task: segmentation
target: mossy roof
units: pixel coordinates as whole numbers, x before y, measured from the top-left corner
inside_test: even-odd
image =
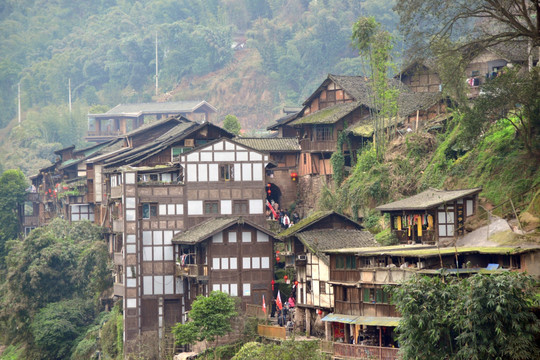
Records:
[[[281,232],[277,236],[278,238],[283,239],[287,237],[291,236],[324,218],[334,213],[333,211],[317,211],[302,219],[297,223]]]
[[[431,188],[414,196],[379,206],[376,209],[383,212],[406,210],[427,210],[461,198],[479,193],[483,188],[464,189],[456,190],[440,190]]]
[[[435,246],[412,245],[399,245],[393,246],[375,248],[353,248],[331,249],[324,251],[329,254],[355,254],[362,257],[384,255],[402,257],[416,257],[421,258],[436,257],[440,255],[447,255],[456,253],[461,254],[486,254],[505,255],[520,254],[533,251],[540,251],[540,247],[527,248],[515,247],[458,247],[457,250],[453,247],[444,247],[439,249]]]
[[[363,105],[358,102],[350,102],[348,103],[342,103],[316,111],[305,116],[299,118],[295,120],[290,123],[291,126],[295,126],[305,124],[333,124]]]
[[[337,247],[341,247],[345,248],[350,247],[378,247],[379,245],[372,234],[368,231],[363,230],[341,229],[318,229],[320,230],[302,231],[295,236],[308,248],[310,252],[314,253],[325,263],[329,266],[329,257],[323,252],[328,249],[333,249]]]
[[[301,148],[297,138],[249,138],[237,137],[233,139],[233,140],[239,143],[257,150],[261,151],[270,152],[288,152],[292,151],[299,152]]]

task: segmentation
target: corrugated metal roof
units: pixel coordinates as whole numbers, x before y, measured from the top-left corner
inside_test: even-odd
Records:
[[[341,323],[354,324],[372,326],[385,326],[392,327],[397,326],[402,318],[400,317],[387,317],[367,316],[347,315],[339,314],[335,314],[331,313],[324,317],[322,321],[340,322]]]
[[[136,115],[141,114],[156,114],[163,113],[167,114],[180,113],[186,113],[193,112],[199,108],[204,106],[209,110],[213,112],[217,111],[215,107],[203,100],[197,100],[193,101],[185,101],[153,103],[142,103],[120,104],[103,114],[89,114],[92,115],[98,115],[119,116],[129,114]]]
[[[440,190],[431,188],[421,193],[398,201],[378,206],[376,209],[383,212],[387,211],[410,210],[426,210],[443,204],[452,201],[474,194],[479,193],[483,188],[478,188],[458,190]]]
[[[232,139],[239,143],[260,151],[271,151],[275,152],[280,151],[300,151],[301,149],[300,145],[297,138],[246,138],[239,137]]]
[[[381,317],[373,316],[375,317],[367,316],[358,316],[352,323],[354,324],[372,326],[388,326],[390,327],[399,325],[401,317]]]
[[[345,323],[351,324],[359,317],[356,315],[351,315],[335,314],[331,313],[322,318],[322,321],[327,321]]]

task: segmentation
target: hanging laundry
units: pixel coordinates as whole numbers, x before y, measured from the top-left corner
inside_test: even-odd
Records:
[[[397,230],[402,230],[402,221],[401,216],[397,216]]]
[[[418,221],[417,226],[418,237],[422,237],[422,225],[420,221],[419,223]]]
[[[430,230],[434,229],[433,228],[433,217],[432,215],[428,215],[427,218],[428,225],[427,229]]]

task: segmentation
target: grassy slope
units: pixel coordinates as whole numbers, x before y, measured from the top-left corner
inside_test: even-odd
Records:
[[[335,192],[326,193],[319,203],[322,209],[330,208],[350,214],[355,206],[365,217],[365,221],[377,223],[380,215],[371,209],[378,205],[400,199],[417,193],[429,187],[453,189],[482,187],[481,199],[482,206],[489,209],[512,198],[519,213],[528,210],[533,216],[540,217],[540,206],[531,206],[535,193],[540,185],[539,160],[528,157],[515,133],[514,129],[509,123],[500,121],[496,124],[467,151],[460,150],[458,143],[460,127],[451,125],[447,132],[436,136],[424,133],[410,134],[403,138],[395,139],[388,148],[383,163],[377,163],[373,151],[363,151],[352,173]],[[511,208],[509,202],[503,208],[505,216],[511,213]]]

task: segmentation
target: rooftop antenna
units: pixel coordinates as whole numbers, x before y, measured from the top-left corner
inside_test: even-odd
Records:
[[[158,93],[158,37],[157,32],[156,30],[155,39],[155,60],[156,66],[155,75],[155,79],[156,83],[155,84],[155,94],[157,97]]]

